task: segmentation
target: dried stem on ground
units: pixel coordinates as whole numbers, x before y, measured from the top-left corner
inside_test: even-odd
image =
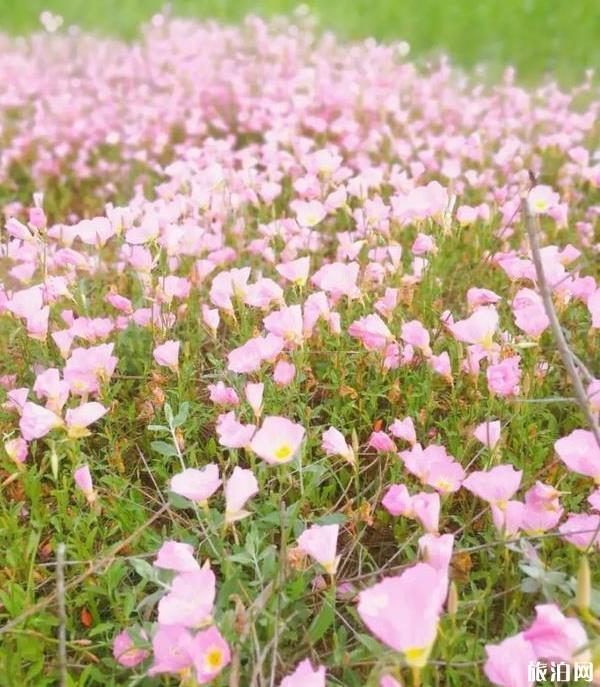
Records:
[[[578,371],[578,360],[570,349],[563,332],[553,303],[551,290],[545,276],[541,254],[537,228],[535,219],[531,212],[526,197],[522,201],[522,206],[533,262],[535,267],[538,285],[546,313],[549,320],[552,333],[562,360],[573,387],[577,401],[589,425],[599,447],[600,447],[600,428],[590,408],[584,386]]]

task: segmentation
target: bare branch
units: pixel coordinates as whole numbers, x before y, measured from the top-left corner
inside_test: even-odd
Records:
[[[65,550],[65,544],[61,542],[57,548],[56,583],[56,591],[58,610],[59,623],[58,632],[58,642],[59,680],[60,687],[67,687],[68,682],[66,640],[66,624],[67,620],[65,598],[64,570]]]
[[[596,420],[591,411],[585,390],[577,369],[576,359],[565,338],[553,304],[551,290],[545,276],[535,220],[529,208],[528,201],[524,198],[521,202],[533,261],[535,267],[538,285],[544,306],[557,347],[564,365],[573,387],[577,401],[589,425],[599,447],[600,447],[600,429]]]

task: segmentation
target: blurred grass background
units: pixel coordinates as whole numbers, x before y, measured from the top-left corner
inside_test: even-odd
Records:
[[[401,39],[410,42],[413,56],[425,56],[442,51],[447,52],[458,63],[468,68],[482,62],[497,70],[508,64],[516,66],[521,79],[532,81],[549,72],[564,82],[579,81],[585,69],[600,65],[600,0],[307,0],[306,4],[316,13],[324,27],[333,29],[343,38],[361,38],[371,36],[384,40]],[[164,0],[0,0],[0,30],[24,34],[38,27],[40,11],[47,10],[63,15],[66,23],[130,38],[134,36],[140,24],[164,6]],[[235,22],[251,11],[266,16],[292,12],[300,0],[173,0],[170,4],[174,14],[208,17]]]

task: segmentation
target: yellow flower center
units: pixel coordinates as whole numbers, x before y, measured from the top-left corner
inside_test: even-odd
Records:
[[[214,672],[220,669],[223,663],[223,653],[221,649],[217,647],[211,647],[207,652],[205,658],[205,672]]]
[[[279,460],[284,460],[288,458],[292,454],[292,450],[290,446],[286,444],[282,444],[275,452],[275,457]]]
[[[84,427],[74,425],[68,428],[68,434],[69,438],[80,438],[91,435],[91,432]]]
[[[493,345],[493,333],[488,333],[483,337],[481,341],[481,345],[486,351],[490,351],[492,349]]]
[[[427,646],[428,647],[417,647],[409,648],[404,651],[404,656],[407,663],[410,667],[417,668],[421,668],[425,666],[430,653],[431,647]]]

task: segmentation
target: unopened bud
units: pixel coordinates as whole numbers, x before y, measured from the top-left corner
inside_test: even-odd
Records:
[[[355,428],[353,428],[352,431],[351,435],[352,443],[352,449],[354,456],[355,461],[358,457],[359,453],[359,445],[358,436]]]
[[[580,562],[577,578],[576,599],[576,605],[579,610],[583,612],[589,611],[591,600],[591,576],[589,562],[587,555],[581,555]]]
[[[456,583],[452,581],[449,588],[447,600],[447,610],[449,615],[453,618],[455,617],[458,609],[458,593]]]

